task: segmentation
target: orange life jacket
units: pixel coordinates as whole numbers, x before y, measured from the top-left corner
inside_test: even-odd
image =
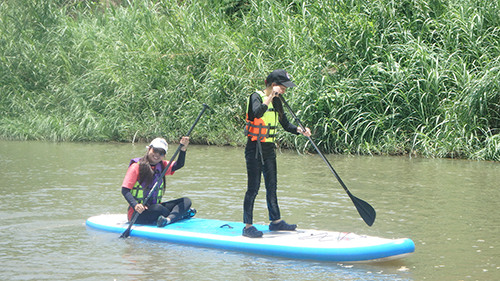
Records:
[[[278,121],[278,115],[273,106],[271,102],[268,106],[268,108],[264,114],[261,118],[254,118],[253,120],[249,120],[248,111],[251,110],[250,106],[250,97],[248,103],[246,117],[247,122],[245,128],[245,134],[250,137],[252,141],[269,142],[273,142],[275,141],[277,125]],[[263,92],[259,91],[257,92],[263,101],[267,97]]]

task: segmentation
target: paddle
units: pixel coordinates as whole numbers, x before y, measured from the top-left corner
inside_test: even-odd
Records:
[[[311,142],[315,149],[325,162],[352,201],[359,213],[362,218],[368,226],[372,226],[375,220],[376,212],[372,206],[366,202],[358,198],[351,194],[351,193],[335,171],[332,166],[319,149],[309,135],[307,136],[310,142]],[[286,101],[280,94],[279,97],[283,103],[288,109],[293,117],[299,125],[305,133],[305,128],[300,121]]]
[[[143,203],[145,206],[157,188],[159,188],[159,183],[161,179],[163,179],[170,166],[173,162],[180,151],[180,150],[183,145],[184,144],[180,144],[167,165],[162,172],[162,173],[144,201]],[[120,238],[127,238],[130,234],[131,229],[133,225],[137,219],[139,215],[139,213],[138,212],[134,210],[134,212],[130,221],[129,224],[128,228],[121,234]],[[209,108],[207,104],[203,104],[203,108],[202,110],[191,127],[186,135],[188,137],[201,117],[206,109]]]

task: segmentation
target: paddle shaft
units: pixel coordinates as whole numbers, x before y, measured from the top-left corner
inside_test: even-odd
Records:
[[[160,177],[158,179],[153,187],[150,191],[148,195],[145,199],[142,204],[145,206],[152,196],[153,193],[159,188],[161,180],[163,179],[166,173],[182,148],[183,144],[181,143],[171,158],[169,162],[165,168],[163,170]],[[130,221],[129,224],[128,228],[124,231],[120,237],[121,238],[127,238],[129,235],[132,227],[135,222],[140,214],[136,211],[134,209],[134,212]],[[207,104],[203,104],[203,108],[202,110],[191,127],[188,132],[185,136],[189,136],[208,106]]]
[[[364,201],[354,196],[348,189],[344,183],[338,175],[328,160],[322,153],[317,146],[310,136],[307,137],[317,152],[321,157],[334,175],[354,204],[364,221],[370,226],[373,224],[376,215],[375,211],[371,205]],[[283,97],[280,94],[279,97],[282,102],[287,108],[297,123],[301,128],[303,132],[307,131],[299,119],[295,114],[289,105]]]

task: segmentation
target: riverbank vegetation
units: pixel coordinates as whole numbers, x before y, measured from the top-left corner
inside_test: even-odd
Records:
[[[286,69],[298,87],[287,91],[285,97],[303,123],[312,129],[315,141],[325,153],[412,155],[500,161],[500,26],[499,1],[481,0],[314,0],[196,0],[119,1],[114,0],[6,0],[0,3],[0,138],[17,140],[84,141],[145,141],[160,135],[174,142],[187,131],[205,102],[211,107],[192,134],[192,142],[222,145],[244,145],[243,130],[247,96],[256,89],[263,89],[265,76],[276,68]],[[279,146],[312,152],[306,138],[280,133]]]

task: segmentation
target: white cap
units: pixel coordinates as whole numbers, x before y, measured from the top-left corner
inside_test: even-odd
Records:
[[[165,150],[165,153],[167,153],[168,149],[168,144],[165,139],[161,138],[155,138],[150,144],[148,147],[158,148],[161,149]]]

